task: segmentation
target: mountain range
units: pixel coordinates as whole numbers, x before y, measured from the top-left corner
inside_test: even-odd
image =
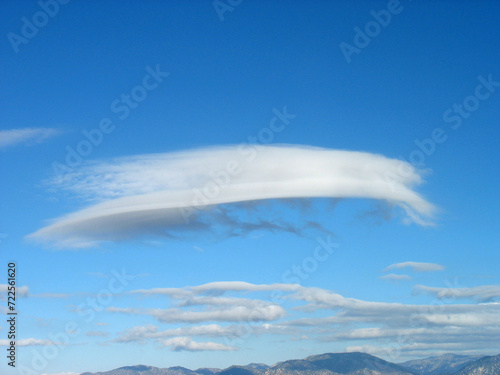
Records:
[[[471,356],[448,354],[395,364],[365,353],[353,352],[351,353],[328,353],[310,356],[303,359],[295,359],[279,362],[271,366],[259,363],[253,363],[243,366],[234,365],[224,369],[212,368],[203,368],[192,370],[182,367],[159,368],[150,366],[141,365],[121,367],[110,371],[93,373],[85,372],[80,375],[341,375],[460,375],[500,375],[500,354],[496,356]]]
[[[415,372],[420,375],[450,375],[455,373],[460,370],[468,364],[483,357],[482,355],[473,356],[450,354],[441,355],[441,356],[425,358],[426,359],[413,360],[402,363],[400,365]]]

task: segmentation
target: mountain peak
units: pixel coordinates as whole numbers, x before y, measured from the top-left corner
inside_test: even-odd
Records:
[[[124,370],[137,371],[141,372],[148,371],[154,368],[155,367],[143,365],[136,365],[134,366],[126,366],[118,368],[117,370]]]

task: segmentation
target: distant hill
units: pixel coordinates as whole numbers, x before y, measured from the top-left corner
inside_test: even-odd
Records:
[[[231,366],[225,369],[209,368],[201,368],[195,371],[182,367],[160,368],[142,365],[121,367],[110,371],[93,373],[87,372],[80,375],[500,375],[500,355],[494,356],[469,356],[450,354],[418,360],[409,361],[399,364],[392,363],[365,353],[353,352],[355,353],[328,353],[310,356],[303,359],[293,359],[277,363],[271,366],[259,363],[252,363],[245,366]]]
[[[267,365],[262,363],[251,363],[245,366],[246,367],[250,367],[255,369],[264,370],[268,369],[270,366]]]
[[[247,366],[232,366],[228,368],[220,371],[217,375],[260,375],[264,374],[264,370],[262,370]]]
[[[415,373],[396,364],[394,364],[368,354],[355,352],[353,353],[329,353],[318,355],[308,357],[302,360],[291,360],[278,363],[267,370],[264,375],[330,375],[334,374],[361,375],[383,375],[387,374],[398,375],[413,375]]]
[[[219,373],[221,370],[217,368],[200,368],[196,370],[193,371],[196,373],[202,375],[213,375]]]
[[[431,357],[423,359],[408,361],[400,364],[400,365],[417,373],[420,375],[450,375],[460,370],[471,362],[483,357],[480,355],[473,356],[450,354],[452,353],[439,356]]]
[[[197,373],[191,370],[182,367],[160,368],[150,366],[140,365],[134,366],[127,366],[104,372],[100,372],[94,373],[87,372],[80,375],[197,375]]]
[[[453,375],[500,375],[500,354],[495,356],[487,356],[470,363],[461,370]]]

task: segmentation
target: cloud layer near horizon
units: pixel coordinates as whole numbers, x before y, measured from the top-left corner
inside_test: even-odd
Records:
[[[228,351],[241,349],[250,337],[258,337],[288,340],[303,340],[320,343],[325,342],[340,347],[345,344],[346,351],[360,350],[386,357],[401,353],[412,356],[430,355],[437,351],[450,350],[458,352],[498,350],[500,329],[498,325],[499,303],[456,303],[446,295],[438,297],[428,304],[412,304],[396,302],[380,302],[347,297],[332,290],[286,283],[256,284],[240,281],[219,281],[194,286],[141,289],[120,293],[111,306],[105,307],[100,311],[104,319],[113,319],[112,315],[140,316],[145,325],[133,326],[121,331],[89,331],[86,336],[101,338],[103,344],[134,344],[155,343],[174,351]],[[450,288],[454,292],[465,292],[468,298],[473,291],[476,296],[484,296],[483,289],[498,289],[496,285],[470,288]],[[51,340],[30,338],[22,341],[22,345],[56,345]],[[70,310],[79,315],[88,313],[90,304]]]
[[[119,333],[111,342],[123,344],[153,341],[169,346],[174,350],[235,350],[252,335],[279,335],[289,340],[314,340],[319,342],[375,344],[382,354],[389,355],[396,342],[400,351],[422,355],[437,349],[442,350],[447,348],[448,343],[454,343],[453,351],[491,349],[498,347],[497,338],[500,331],[497,322],[500,303],[454,304],[438,299],[427,305],[423,305],[370,301],[346,297],[331,290],[285,283],[263,284],[254,284],[238,281],[224,281],[180,288],[159,288],[135,290],[127,293],[141,298],[167,297],[176,308],[169,307],[152,309],[107,307],[106,313],[149,316],[160,323],[163,329],[158,325],[135,326]],[[269,310],[261,307],[273,307],[278,314],[269,314]],[[196,339],[211,340],[197,345]],[[347,346],[347,352],[354,347]]]
[[[212,233],[217,227],[226,229],[227,235],[232,236],[236,227],[241,235],[253,230],[287,231],[296,233],[310,227],[320,227],[318,223],[306,222],[299,229],[286,222],[266,221],[259,218],[243,223],[231,208],[243,204],[272,199],[312,198],[364,198],[380,200],[401,208],[405,213],[408,221],[426,225],[435,208],[412,189],[423,181],[419,172],[407,163],[375,154],[298,146],[258,146],[242,145],[210,148],[163,154],[144,155],[90,164],[80,170],[57,177],[50,182],[52,187],[69,191],[97,204],[60,218],[29,236],[29,238],[62,247],[89,247],[101,241],[118,241],[145,235],[155,235],[176,237],[179,232],[207,230]]]

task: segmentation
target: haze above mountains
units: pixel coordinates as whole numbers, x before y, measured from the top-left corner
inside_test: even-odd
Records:
[[[449,354],[396,364],[365,353],[354,352],[352,353],[328,353],[310,356],[303,359],[295,359],[279,362],[271,366],[258,363],[254,363],[244,366],[233,365],[225,369],[209,368],[201,368],[194,371],[183,367],[160,368],[142,365],[121,367],[110,371],[93,373],[87,372],[80,375],[311,375],[315,374],[324,375],[384,375],[388,374],[396,375],[500,375],[500,354],[495,356],[485,356],[477,355],[473,356]]]

